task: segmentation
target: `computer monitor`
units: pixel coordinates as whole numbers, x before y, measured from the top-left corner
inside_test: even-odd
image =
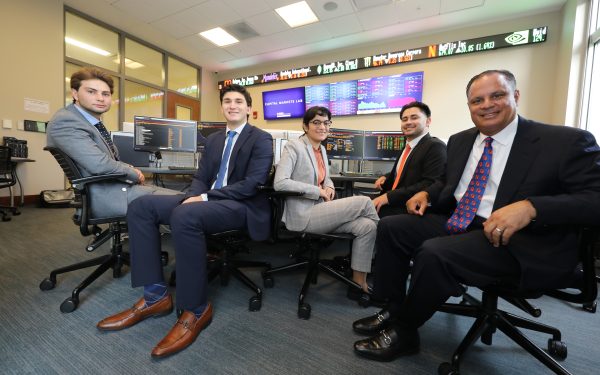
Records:
[[[197,152],[203,152],[207,137],[211,134],[216,133],[214,132],[224,131],[226,127],[226,122],[198,122],[197,145]]]
[[[119,153],[119,160],[135,167],[149,167],[149,153],[144,151],[134,151],[134,133],[118,132],[112,132],[111,134],[112,140]]]
[[[383,131],[365,131],[363,158],[365,160],[394,160],[397,158],[404,146],[405,138],[401,132]]]
[[[340,129],[330,129],[328,138],[322,142],[326,149],[327,154],[329,158],[334,159],[361,160],[363,156],[364,138],[364,131],[360,130]]]
[[[134,116],[134,149],[138,151],[147,151],[152,152],[163,151],[186,152],[196,152],[197,148],[197,122],[189,120],[181,120],[140,116]]]

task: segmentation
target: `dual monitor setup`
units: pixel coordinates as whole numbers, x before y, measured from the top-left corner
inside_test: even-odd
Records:
[[[202,151],[208,135],[225,128],[225,122],[201,123],[190,120],[182,120],[141,116],[134,116],[133,133],[113,132],[112,137],[115,145],[119,151],[119,156],[122,161],[137,167],[148,167],[150,163],[150,156],[155,155],[158,159],[168,155],[172,160],[181,159],[177,164],[181,164],[181,160],[187,160],[183,163],[192,168],[194,167],[194,154]],[[191,156],[191,158],[180,158],[176,156]],[[168,162],[167,167],[172,165]]]
[[[218,131],[225,131],[225,122],[201,122],[141,116],[135,116],[133,133],[113,132],[113,141],[119,152],[122,161],[137,167],[148,167],[150,163],[150,155],[168,154],[172,157],[179,154],[192,156],[191,162],[184,163],[190,168],[194,167],[193,154],[202,152],[207,137],[211,134]],[[323,142],[329,158],[333,159],[350,160],[388,161],[396,158],[404,146],[405,139],[401,132],[383,131],[369,131],[345,129],[331,129],[329,137]]]

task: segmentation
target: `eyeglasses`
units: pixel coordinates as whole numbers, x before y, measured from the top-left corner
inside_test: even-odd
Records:
[[[326,120],[328,121],[312,120],[314,121],[310,121],[310,123],[316,126],[319,126],[324,125],[328,127],[331,126],[332,122],[333,121]]]

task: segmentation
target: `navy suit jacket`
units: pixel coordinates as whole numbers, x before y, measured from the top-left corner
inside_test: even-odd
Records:
[[[600,150],[592,134],[586,131],[565,126],[546,125],[519,117],[517,130],[493,206],[494,210],[524,199],[530,200],[538,213],[535,220],[513,236],[507,248],[521,265],[521,284],[534,289],[558,286],[570,277],[577,262],[576,236],[580,225],[597,225],[600,221]],[[431,210],[449,216],[455,208],[457,203],[453,195],[461,177],[478,132],[475,127],[452,136],[448,143],[448,156],[445,176],[425,190],[430,194]]]
[[[391,190],[394,182],[396,178],[397,166],[401,158],[402,153],[401,151],[390,173],[386,174],[386,180],[382,186],[382,191],[387,194],[389,206],[394,207],[405,207],[406,201],[416,193],[423,190],[429,186],[444,173],[446,161],[446,145],[439,139],[426,134],[419,142],[409,155],[405,163],[399,183],[395,190]]]
[[[268,133],[247,123],[235,144],[230,157],[227,179],[227,185],[219,189],[210,189],[216,179],[225,145],[226,132],[220,132],[212,134],[207,138],[205,150],[201,157],[198,168],[186,197],[197,196],[206,193],[209,201],[228,199],[238,201],[246,205],[246,223],[248,232],[253,240],[264,240],[268,238],[270,230],[271,211],[268,197],[257,190],[257,186],[266,184],[270,170],[272,166],[273,155],[272,136]]]

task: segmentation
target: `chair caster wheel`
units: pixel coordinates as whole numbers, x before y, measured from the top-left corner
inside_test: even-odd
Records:
[[[68,297],[60,306],[60,308],[61,312],[66,313],[70,313],[77,309],[79,302],[78,298]]]
[[[594,302],[583,304],[582,308],[586,311],[590,312],[591,313],[596,313],[597,307],[597,303],[595,300]]]
[[[41,282],[39,286],[40,290],[45,291],[50,290],[54,288],[56,284],[57,283],[49,278],[46,278]]]
[[[11,209],[13,210],[11,211],[13,216],[17,216],[21,214],[21,213],[17,208],[13,208],[15,209]]]
[[[459,373],[458,369],[453,368],[453,367],[450,363],[446,362],[439,364],[438,371],[438,375],[459,375]]]
[[[249,311],[258,311],[261,309],[262,303],[261,298],[257,297],[258,296],[254,296],[250,298],[249,303]]]
[[[164,267],[168,265],[169,259],[169,254],[167,252],[163,251],[162,253],[161,251],[161,265]]]
[[[559,360],[563,360],[566,359],[568,353],[567,352],[567,346],[564,342],[557,340],[549,339],[548,342],[548,350],[549,354]]]
[[[303,303],[298,305],[298,318],[302,319],[307,320],[310,318],[311,312],[311,306],[307,303]]]
[[[11,217],[7,216],[8,215],[3,215],[2,217],[2,221],[6,222],[11,220]]]
[[[120,278],[122,276],[122,272],[121,267],[116,267],[114,268],[113,269],[113,278]]]
[[[273,288],[274,286],[274,280],[272,276],[268,275],[263,275],[263,284],[265,288]]]

